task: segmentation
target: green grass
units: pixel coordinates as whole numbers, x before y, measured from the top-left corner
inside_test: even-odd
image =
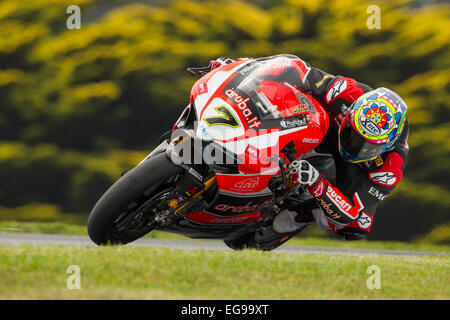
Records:
[[[0,232],[34,233],[43,234],[52,234],[75,235],[80,235],[87,236],[87,232],[86,225],[69,224],[60,222],[30,222],[8,221],[0,221]],[[147,238],[170,239],[186,239],[188,238],[179,235],[162,232],[155,231],[150,233],[145,236]]]
[[[70,224],[59,222],[30,222],[8,221],[0,221],[0,232],[9,232],[32,233],[55,234],[78,235],[87,235],[87,231],[85,226],[74,224]]]
[[[280,299],[450,299],[449,257],[423,257],[320,255],[295,255],[248,250],[243,252],[223,251],[185,251],[160,248],[130,247],[88,247],[43,245],[43,246],[22,245],[18,246],[0,246],[0,299]],[[66,272],[69,265],[78,265],[81,271],[81,290],[67,290],[66,281],[69,276]],[[376,264],[380,269],[381,289],[368,289],[366,284],[369,275],[366,268]]]
[[[390,250],[413,251],[429,251],[450,253],[450,246],[442,245],[437,245],[418,243],[411,243],[395,241],[368,241],[364,240],[356,241],[343,241],[338,239],[322,238],[306,238],[298,237],[290,240],[286,244],[293,245],[318,246],[349,248],[369,249]]]
[[[285,245],[295,245],[318,246],[350,248],[373,249],[417,251],[425,251],[450,252],[450,246],[418,243],[410,243],[390,241],[344,241],[337,239],[307,237],[301,236],[289,240]],[[27,222],[5,221],[0,221],[0,232],[42,233],[53,234],[87,235],[86,225],[79,225],[56,222]],[[179,235],[156,231],[154,231],[145,236],[146,238],[165,239],[180,239],[190,241],[190,239]]]

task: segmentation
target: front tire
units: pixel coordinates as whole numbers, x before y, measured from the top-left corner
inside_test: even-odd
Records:
[[[125,237],[120,237],[113,235],[112,230],[117,219],[136,201],[146,193],[154,194],[161,191],[159,187],[170,178],[182,172],[182,168],[172,163],[165,153],[160,153],[144,161],[125,174],[108,189],[98,201],[92,210],[87,223],[87,228],[90,239],[95,243],[99,245],[103,245],[109,243],[119,243],[124,244],[136,240],[152,230],[143,230],[142,234],[128,235]]]

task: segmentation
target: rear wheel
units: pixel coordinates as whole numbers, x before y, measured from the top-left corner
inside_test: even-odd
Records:
[[[87,226],[88,233],[92,241],[99,245],[110,243],[117,244],[123,244],[131,242],[141,237],[153,229],[152,218],[158,211],[163,209],[160,204],[164,202],[164,197],[175,187],[169,183],[182,172],[182,168],[173,164],[164,152],[154,156],[146,160],[128,172],[111,186],[98,201],[90,214]]]

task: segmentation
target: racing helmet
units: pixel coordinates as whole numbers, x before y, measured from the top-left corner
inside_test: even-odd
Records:
[[[353,104],[349,107],[338,131],[339,151],[345,161],[355,163],[374,159],[392,146],[401,134],[406,117],[407,107],[404,101],[394,92],[386,88],[379,88],[366,93],[353,102]]]

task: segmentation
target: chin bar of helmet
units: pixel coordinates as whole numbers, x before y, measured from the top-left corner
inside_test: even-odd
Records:
[[[340,142],[341,130],[342,126],[341,126],[338,131],[338,149],[341,155],[345,154],[344,161],[346,157],[347,158],[349,159],[351,163],[358,163],[366,161],[370,161],[376,159],[378,155],[367,159],[358,159],[352,156],[342,147]]]

